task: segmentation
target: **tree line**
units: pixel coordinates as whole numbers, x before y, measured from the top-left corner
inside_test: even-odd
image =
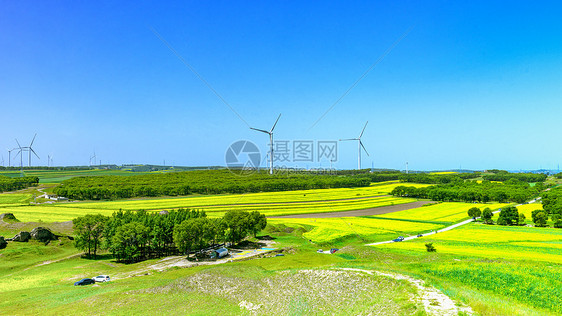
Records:
[[[526,218],[523,213],[519,213],[517,207],[511,206],[501,208],[496,224],[506,226],[518,226],[525,225]],[[536,227],[547,227],[548,218],[552,215],[553,227],[556,228],[562,228],[562,217],[557,213],[551,213],[543,209],[537,209],[532,212],[532,220]],[[495,224],[492,218],[494,215],[491,209],[486,208],[482,211],[476,207],[468,209],[468,215],[473,218],[480,217],[485,224]]]
[[[469,202],[478,202],[485,203],[491,201],[496,201],[502,203],[510,201],[511,202],[522,203],[536,195],[545,187],[541,183],[532,187],[527,183],[519,181],[514,178],[503,183],[494,183],[486,180],[481,183],[473,181],[458,181],[421,188],[417,188],[410,186],[397,186],[390,194],[401,197],[412,197],[425,199],[429,199],[435,201],[447,201],[452,202],[456,201]]]
[[[512,179],[516,179],[523,182],[531,183],[540,182],[544,182],[547,178],[547,174],[519,173],[498,172],[500,173],[484,175],[481,177],[485,180],[494,181],[506,181]]]
[[[401,174],[398,179],[402,182],[416,183],[427,184],[444,184],[448,183],[457,182],[460,180],[473,179],[478,177],[482,174],[476,172],[472,173],[465,173],[443,174],[417,173]]]
[[[23,189],[31,186],[36,185],[40,182],[38,177],[17,177],[13,178],[5,176],[0,176],[0,192],[12,191],[17,190]]]
[[[98,250],[109,250],[118,261],[129,263],[176,254],[184,254],[188,255],[192,252],[228,242],[233,244],[238,243],[251,234],[255,235],[268,224],[265,215],[255,211],[251,212],[241,211],[229,211],[221,218],[208,218],[204,211],[184,209],[179,209],[157,213],[142,211],[117,211],[111,217],[100,215],[87,215],[73,219],[75,239],[75,247],[86,252],[86,256],[96,258]]]
[[[204,194],[242,193],[335,188],[360,187],[368,186],[371,182],[367,178],[355,176],[337,176],[304,174],[284,175],[270,175],[264,171],[245,176],[236,175],[227,170],[199,170],[195,171],[178,172],[142,175],[124,176],[105,175],[101,176],[76,177],[64,181],[53,190],[55,194],[78,200],[95,200],[118,199],[137,197],[175,196],[179,195]]]

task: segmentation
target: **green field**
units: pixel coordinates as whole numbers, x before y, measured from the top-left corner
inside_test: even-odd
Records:
[[[146,174],[156,173],[160,173],[163,171],[153,172],[132,172],[128,170],[117,170],[95,169],[89,170],[60,170],[62,171],[54,170],[24,170],[24,176],[30,176],[39,177],[39,183],[59,183],[70,178],[82,176],[92,176],[111,175],[126,176]],[[0,175],[11,177],[19,177],[22,173],[18,170],[4,170],[0,171]]]
[[[0,254],[0,309],[3,315],[60,314],[90,314],[93,306],[106,306],[99,314],[193,314],[258,315],[343,314],[425,315],[419,293],[410,283],[386,277],[338,269],[349,268],[407,275],[427,282],[460,304],[468,304],[478,315],[549,315],[562,313],[562,230],[552,228],[514,227],[474,224],[409,241],[372,246],[364,244],[437,230],[467,218],[467,210],[472,207],[498,209],[508,204],[444,203],[374,216],[335,218],[268,218],[268,226],[260,235],[270,235],[274,248],[283,249],[285,256],[186,268],[169,267],[159,271],[153,267],[166,265],[170,258],[155,259],[133,264],[118,263],[105,252],[96,260],[82,258],[69,239],[63,238],[46,246],[37,242],[11,243]],[[268,215],[299,214],[355,210],[410,202],[414,199],[392,197],[387,194],[400,183],[388,182],[359,188],[308,190],[260,193],[215,195],[94,202],[77,202],[31,205],[32,194],[0,194],[0,213],[13,212],[22,223],[0,224],[0,235],[11,237],[21,230],[29,230],[38,225],[46,226],[61,234],[72,234],[71,223],[59,223],[86,214],[110,215],[117,210],[156,210],[182,208],[204,209],[211,217],[221,216],[228,210],[256,210]],[[71,284],[77,280],[100,274],[111,274],[112,282],[77,288]],[[529,204],[518,207],[530,223],[531,211],[542,208],[542,204]],[[318,248],[329,249],[333,247],[342,249],[333,255],[315,253]],[[424,245],[433,242],[438,253],[428,253]]]

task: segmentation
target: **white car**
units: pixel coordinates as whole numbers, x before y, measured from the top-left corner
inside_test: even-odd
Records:
[[[105,282],[110,281],[110,277],[107,275],[100,275],[95,277],[92,279],[96,282]]]

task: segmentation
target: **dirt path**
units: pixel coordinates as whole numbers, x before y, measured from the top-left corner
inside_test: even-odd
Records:
[[[407,203],[395,205],[385,206],[360,210],[348,211],[337,212],[323,213],[315,213],[301,214],[278,216],[272,216],[267,218],[329,218],[348,217],[363,216],[374,215],[378,215],[396,212],[410,209],[417,208],[430,203],[435,203],[432,201],[416,201],[418,202]]]
[[[426,286],[424,280],[417,279],[404,275],[393,273],[387,273],[378,271],[350,268],[342,268],[337,270],[357,271],[366,273],[372,275],[377,274],[375,275],[383,276],[398,280],[405,280],[413,285],[417,288],[419,295],[419,299],[427,314],[432,315],[457,315],[461,312],[467,314],[474,314],[473,310],[468,306],[461,304],[457,305],[453,300],[434,287]]]

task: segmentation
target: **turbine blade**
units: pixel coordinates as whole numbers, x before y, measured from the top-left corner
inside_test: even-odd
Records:
[[[40,159],[40,158],[34,150],[30,147],[31,153],[32,151],[34,155],[39,159]]]
[[[354,138],[350,139],[339,139],[339,141],[349,141],[360,140],[357,138]]]
[[[272,133],[274,129],[275,128],[277,123],[279,120],[281,116],[281,114],[279,114],[279,115],[273,126],[270,131],[270,133]]]
[[[364,130],[365,130],[368,123],[368,121],[367,121],[360,135],[359,134],[359,138],[361,138],[364,132]]]
[[[270,132],[263,130],[250,127],[250,129],[254,130],[268,134],[270,134]]]
[[[31,147],[32,146],[37,135],[37,134],[36,132],[31,142],[29,147]]]
[[[361,146],[367,155],[370,156],[365,147],[361,141],[359,141]]]
[[[20,152],[22,148],[18,140],[16,139],[15,139],[17,143],[20,150]]]

